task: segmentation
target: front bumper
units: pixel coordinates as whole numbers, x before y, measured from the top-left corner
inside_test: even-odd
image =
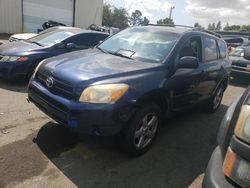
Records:
[[[25,78],[26,77],[28,73],[29,63],[27,62],[0,62],[0,77],[8,79],[23,78]]]
[[[29,84],[28,95],[28,99],[32,102],[46,114],[53,119],[59,123],[72,129],[77,132],[90,134],[93,135],[111,136],[116,134],[121,131],[123,126],[131,117],[134,111],[134,105],[130,104],[125,104],[121,105],[117,104],[93,104],[81,103],[77,101],[67,99],[60,96],[56,95],[51,92],[46,88],[39,83],[34,80]]]
[[[250,78],[250,68],[245,67],[241,67],[232,65],[232,70],[231,75],[235,77],[239,77],[243,76],[248,77]]]
[[[234,187],[236,186],[229,182],[230,180],[227,179],[224,175],[222,169],[223,171],[223,158],[221,150],[219,146],[214,150],[214,151],[210,159],[204,178],[202,187],[205,188],[236,188]]]

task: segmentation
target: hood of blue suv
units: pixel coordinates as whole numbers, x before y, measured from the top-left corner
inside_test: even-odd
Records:
[[[159,66],[159,63],[150,63],[132,60],[110,54],[103,53],[96,49],[89,49],[91,50],[86,50],[75,52],[65,54],[47,59],[40,68],[39,71],[48,73],[58,79],[67,81],[74,85],[77,85],[87,80],[95,79],[93,80],[96,81],[124,76],[128,76],[132,74],[138,74],[138,71],[144,72],[146,68],[147,69]]]

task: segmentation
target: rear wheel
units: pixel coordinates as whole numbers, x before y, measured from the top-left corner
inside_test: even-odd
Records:
[[[155,104],[151,104],[143,107],[138,110],[137,114],[133,117],[128,126],[124,131],[124,133],[121,144],[123,150],[127,153],[132,156],[137,156],[142,154],[146,152],[150,147],[155,139],[162,121],[161,112],[160,108],[156,105]]]
[[[210,99],[206,105],[207,105],[206,107],[206,111],[210,113],[212,113],[216,112],[220,105],[223,97],[224,91],[223,85],[222,84],[220,85],[219,86],[216,91],[212,98]]]

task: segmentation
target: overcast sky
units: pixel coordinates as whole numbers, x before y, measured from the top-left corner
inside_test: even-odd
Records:
[[[151,23],[156,23],[156,21],[162,18],[168,17],[169,13],[170,7],[175,7],[173,14],[173,17],[175,24],[179,24],[192,25],[196,22],[198,22],[207,28],[208,22],[216,22],[220,20],[224,25],[228,22],[230,25],[235,24],[250,24],[250,0],[103,0],[109,3],[118,7],[125,7],[130,13],[136,9],[141,10],[144,16],[148,17]]]

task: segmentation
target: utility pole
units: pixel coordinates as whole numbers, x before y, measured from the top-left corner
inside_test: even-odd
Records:
[[[173,6],[174,7],[170,7],[170,12],[169,19],[173,18],[172,17],[172,11],[173,11],[175,7]]]

